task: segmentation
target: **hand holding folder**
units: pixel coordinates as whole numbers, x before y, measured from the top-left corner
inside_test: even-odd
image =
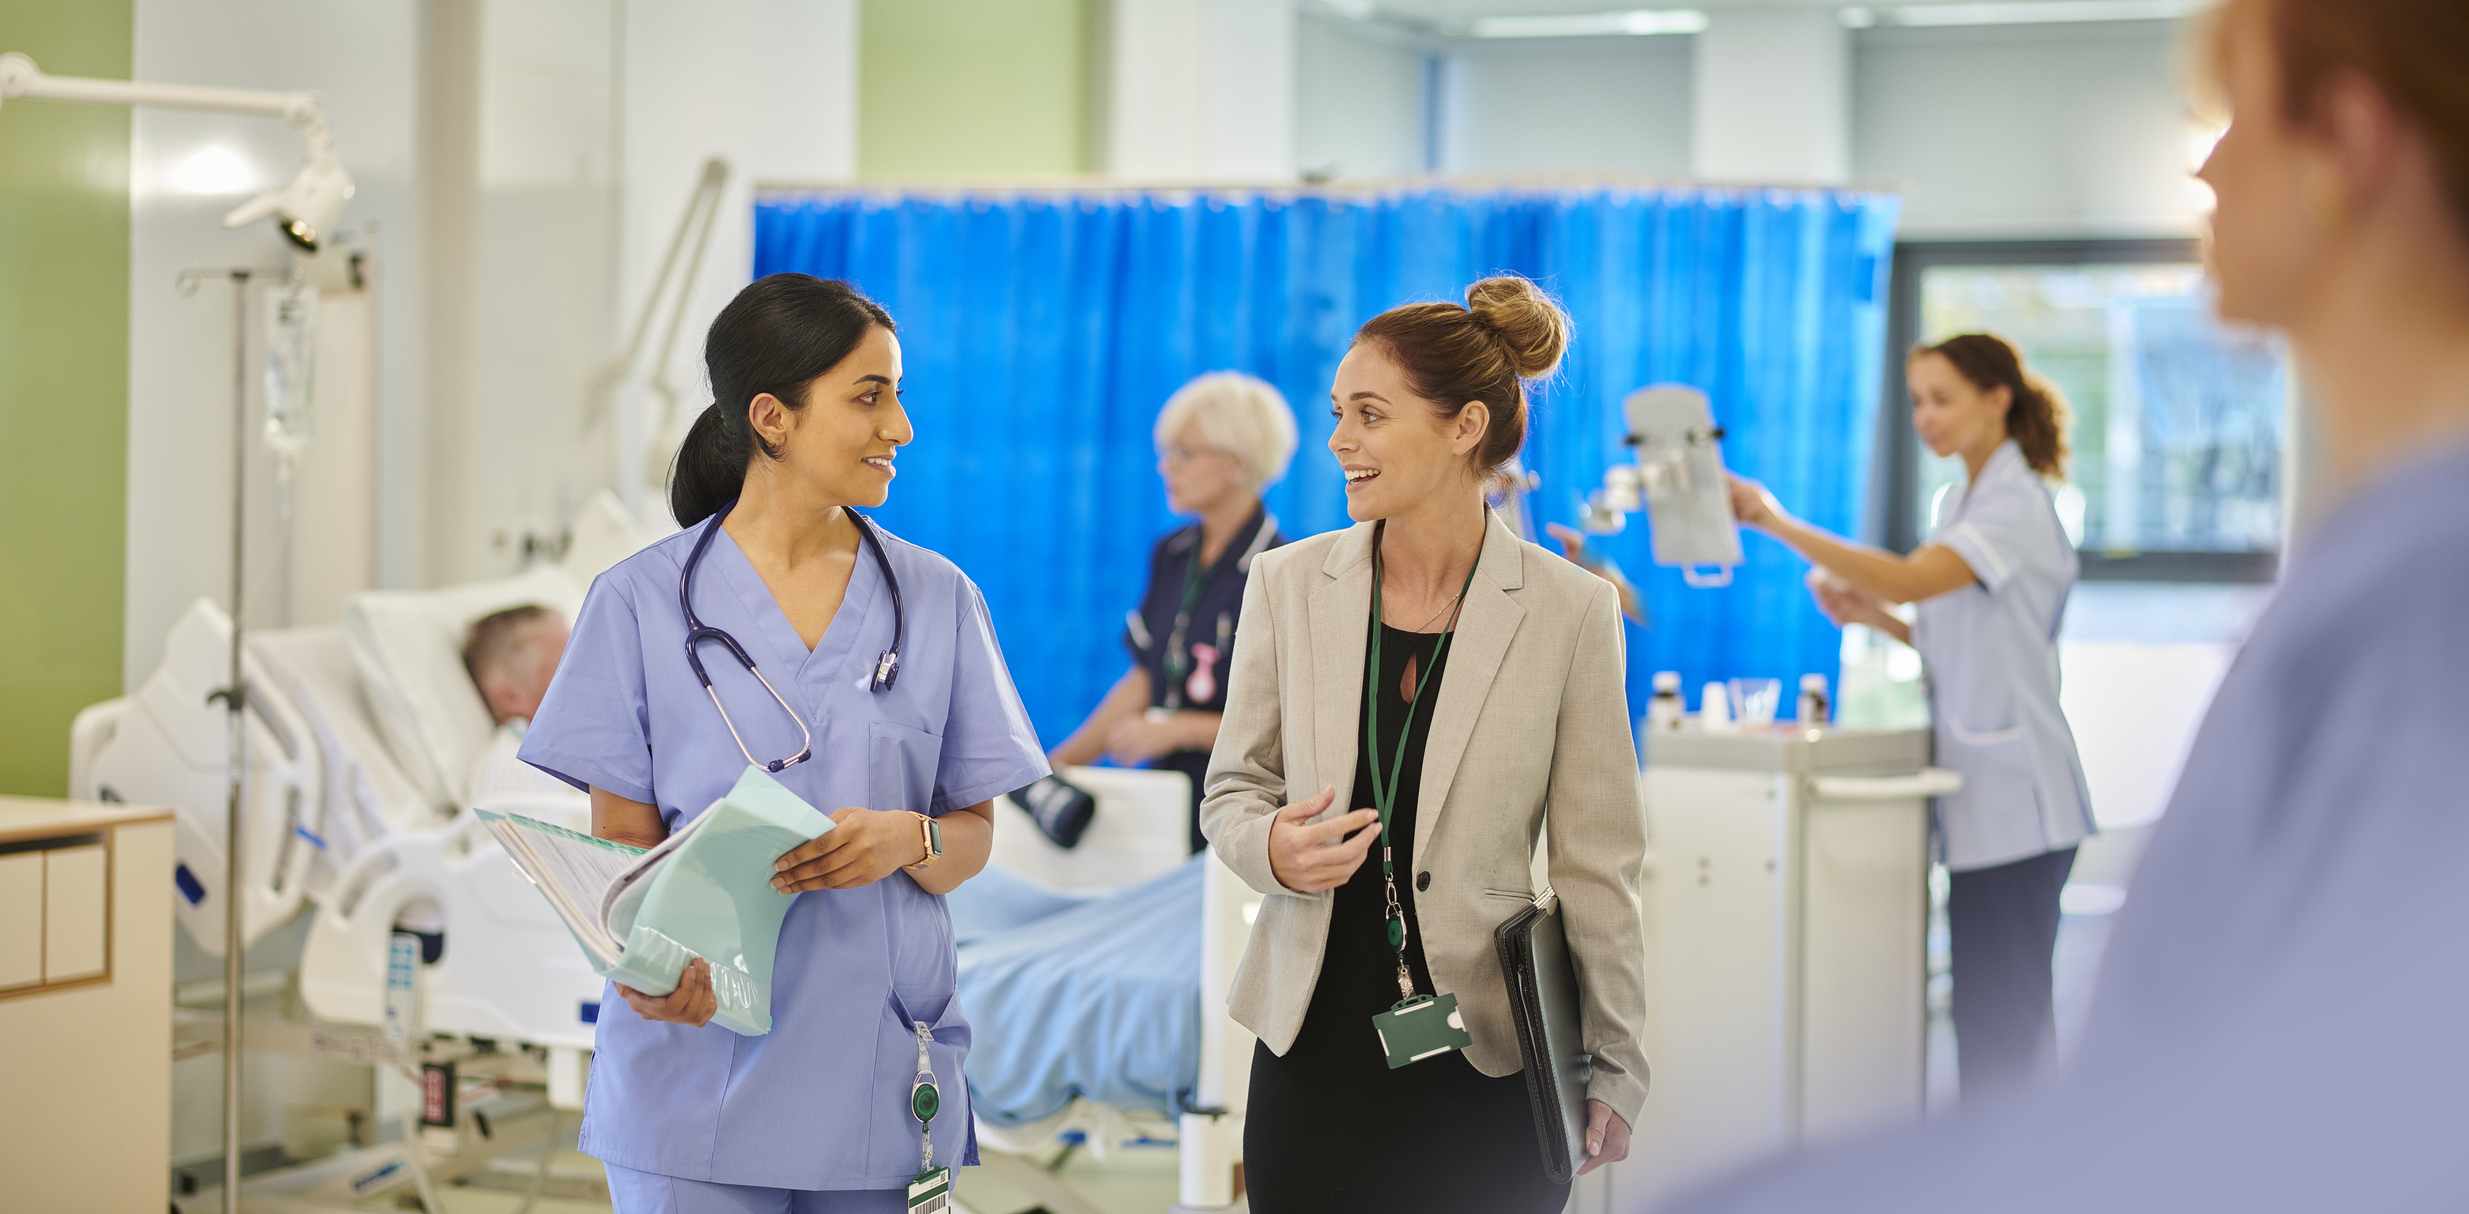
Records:
[[[716,1009],[711,1020],[745,1036],[768,1033],[770,984],[778,937],[792,897],[771,889],[774,861],[790,850],[834,828],[831,821],[760,769],[750,766],[730,792],[652,849],[641,849],[569,831],[525,817],[480,811],[485,823],[526,878],[539,888],[583,948],[595,971],[648,996],[674,992],[690,960],[707,961]]]

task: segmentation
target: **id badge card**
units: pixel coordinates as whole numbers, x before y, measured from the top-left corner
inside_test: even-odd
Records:
[[[1446,1052],[1464,1049],[1471,1044],[1471,1036],[1465,1031],[1456,996],[1448,993],[1435,997],[1418,994],[1371,1018],[1391,1069],[1397,1069]]]
[[[923,1170],[907,1185],[906,1211],[910,1214],[945,1214],[950,1206],[951,1172],[946,1166]]]

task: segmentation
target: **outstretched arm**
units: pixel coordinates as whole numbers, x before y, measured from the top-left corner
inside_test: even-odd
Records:
[[[1973,571],[1960,555],[1940,545],[1926,545],[1906,556],[1847,540],[1805,523],[1790,515],[1760,483],[1733,475],[1730,486],[1733,511],[1740,524],[1764,532],[1849,585],[1889,603],[1900,604],[1930,598],[1970,585],[1976,580]]]

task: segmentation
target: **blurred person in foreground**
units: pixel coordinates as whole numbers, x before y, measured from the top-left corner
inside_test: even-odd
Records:
[[[2310,382],[2323,436],[2323,492],[2297,527],[2282,586],[2217,693],[2115,928],[2079,1045],[2044,1081],[1921,1128],[1814,1153],[1680,1201],[1684,1211],[2404,1211],[2469,1209],[2469,1122],[2461,1097],[2469,1088],[2469,788],[2456,753],[2469,733],[2469,162],[2469,4],[2461,0],[2230,0],[2211,29],[2211,63],[2235,120],[2200,174],[2218,195],[2209,254],[2223,316],[2285,331]]]

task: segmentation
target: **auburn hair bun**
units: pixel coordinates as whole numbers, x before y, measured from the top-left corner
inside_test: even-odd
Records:
[[[1549,376],[1563,357],[1568,343],[1569,320],[1563,311],[1534,283],[1523,277],[1505,275],[1483,278],[1466,289],[1467,308],[1473,317],[1497,336],[1518,378],[1532,380]]]

